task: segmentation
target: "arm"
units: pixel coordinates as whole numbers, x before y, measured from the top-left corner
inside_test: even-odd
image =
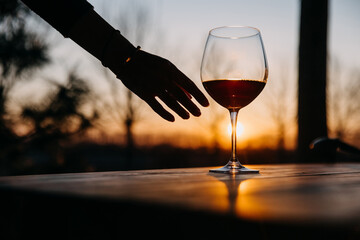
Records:
[[[115,29],[110,25],[93,10],[93,6],[84,0],[22,0],[25,4],[60,32],[63,36],[71,39],[95,57],[101,61],[103,61],[103,51],[113,34]],[[131,54],[135,48],[129,41],[119,34],[117,37],[117,49],[119,55],[124,57]]]
[[[188,111],[195,116],[200,116],[200,110],[191,100],[191,94],[202,106],[208,106],[209,104],[206,98],[193,82],[174,66],[171,62],[158,56],[153,55],[141,50],[139,51],[125,38],[96,13],[90,4],[83,0],[63,0],[59,1],[51,0],[21,0],[38,14],[51,24],[65,36],[70,38],[87,51],[102,62],[104,66],[109,67],[124,84],[128,88],[142,99],[149,104],[150,107],[162,117],[170,122],[175,120],[172,114],[165,110],[155,97],[159,98],[171,109],[184,119],[190,118]],[[131,57],[131,61],[125,62],[129,57]],[[66,11],[66,15],[62,14]]]

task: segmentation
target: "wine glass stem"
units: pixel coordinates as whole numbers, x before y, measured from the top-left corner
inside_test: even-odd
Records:
[[[237,118],[239,110],[240,109],[230,109],[230,116],[232,128],[231,140],[232,144],[231,143],[232,149],[232,154],[231,161],[233,162],[237,162],[236,147],[236,138],[237,140],[236,134],[237,122]]]

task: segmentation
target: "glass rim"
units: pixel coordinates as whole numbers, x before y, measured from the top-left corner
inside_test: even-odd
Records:
[[[209,31],[209,35],[220,38],[233,39],[238,39],[252,37],[260,34],[260,30],[258,28],[249,26],[235,25],[230,25],[228,26],[224,26],[216,27],[212,29]],[[242,36],[224,36],[217,34],[214,33],[214,31],[221,29],[227,29],[233,28],[244,29],[250,29],[255,30],[255,33]]]

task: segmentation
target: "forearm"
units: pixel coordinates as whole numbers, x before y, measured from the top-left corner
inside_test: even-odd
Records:
[[[109,24],[100,16],[94,11],[90,11],[90,12],[77,22],[71,29],[69,33],[69,37],[79,45],[90,53],[98,59],[104,63],[107,63],[106,66],[111,68],[111,59],[116,58],[114,62],[124,62],[127,57],[131,55],[135,48],[130,42],[119,33],[115,33],[115,29]]]
[[[60,32],[64,37],[68,37],[69,32],[73,25],[80,19],[89,12],[93,10],[93,6],[85,0],[20,0],[24,3],[34,12],[46,21],[52,26]]]
[[[45,20],[62,34],[63,36],[71,39],[102,62],[105,65],[111,68],[116,62],[123,62],[127,57],[131,55],[135,48],[130,42],[118,33],[115,32],[115,29],[93,10],[93,7],[85,0],[22,0],[27,6]]]

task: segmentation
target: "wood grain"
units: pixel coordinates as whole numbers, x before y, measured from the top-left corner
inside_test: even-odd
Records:
[[[174,208],[181,210],[206,212],[221,216],[230,216],[240,219],[253,221],[284,222],[341,225],[360,224],[360,164],[354,163],[345,163],[341,164],[300,164],[252,165],[248,167],[260,170],[260,174],[239,175],[233,176],[214,173],[209,173],[209,168],[169,169],[155,170],[79,173],[0,177],[0,193],[5,190],[42,193],[47,194],[124,202],[134,202]]]

